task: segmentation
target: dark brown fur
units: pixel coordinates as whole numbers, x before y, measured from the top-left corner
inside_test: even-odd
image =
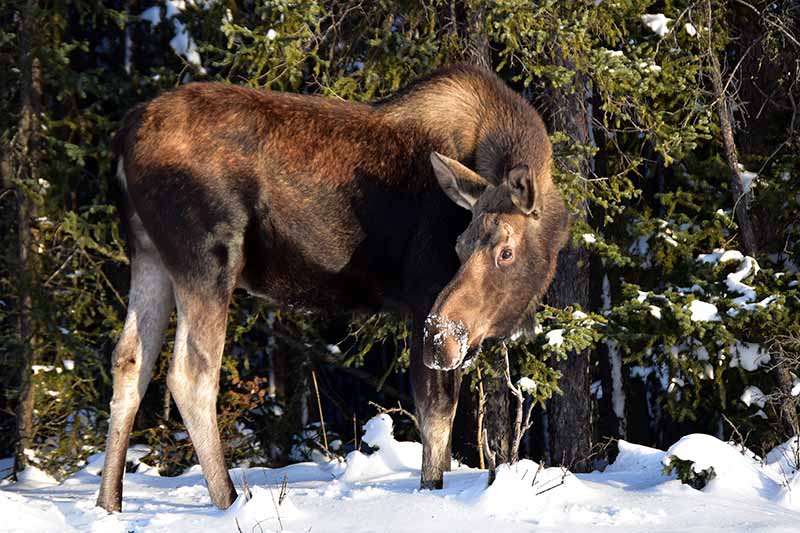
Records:
[[[422,340],[425,318],[433,307],[481,334],[470,335],[470,347],[475,349],[486,336],[508,335],[551,280],[556,256],[566,237],[565,205],[550,177],[551,147],[541,119],[529,105],[488,71],[460,65],[437,73],[387,101],[372,105],[257,90],[221,84],[189,84],[130,111],[113,145],[124,164],[124,222],[131,227],[132,262],[146,263],[169,278],[180,318],[169,381],[202,463],[214,504],[225,508],[236,495],[222,461],[211,394],[215,398],[228,301],[237,286],[279,304],[339,311],[397,309],[413,317],[412,381],[424,439],[422,486],[441,487],[443,471],[449,469],[449,434],[460,382],[460,371],[441,372],[432,368],[454,369],[464,361]],[[112,414],[106,463],[98,504],[111,511],[121,508],[120,450],[127,446],[127,420],[139,404],[127,368],[115,367],[115,395],[121,415]],[[149,351],[136,342],[148,333],[134,327],[134,319],[144,314],[144,297],[138,311],[129,307],[129,321],[116,352],[118,360],[132,356],[140,374],[147,369]],[[514,227],[519,261],[502,276],[490,268],[498,228]],[[443,166],[469,178],[469,166],[480,175],[471,182],[458,179],[447,196],[440,186],[442,175],[431,168],[431,153],[436,151],[453,160]],[[513,169],[522,169],[523,182],[535,193],[536,210],[528,216],[515,207],[524,193],[510,189],[507,177]],[[447,197],[469,189],[480,198],[470,215]],[[457,238],[463,233],[460,257],[453,251]]]

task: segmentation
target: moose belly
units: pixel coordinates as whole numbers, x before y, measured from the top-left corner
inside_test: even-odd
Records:
[[[242,276],[239,286],[251,294],[266,299],[275,305],[282,307],[335,312],[360,311],[377,312],[388,306],[385,296],[386,288],[372,276],[365,273],[348,272],[330,273],[307,268],[290,271],[280,268],[267,268],[259,273]]]

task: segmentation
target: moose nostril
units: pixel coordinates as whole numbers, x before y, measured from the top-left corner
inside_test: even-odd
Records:
[[[425,327],[425,341],[430,342],[432,350],[432,362],[431,367],[437,369],[453,369],[463,360],[467,353],[469,341],[468,331],[462,322],[449,319],[440,315],[432,314],[427,317]]]

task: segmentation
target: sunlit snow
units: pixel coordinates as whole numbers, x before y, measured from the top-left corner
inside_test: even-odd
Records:
[[[659,13],[657,14],[646,14],[641,17],[644,24],[652,31],[661,37],[664,37],[669,31],[668,24],[673,20],[666,17],[664,14]]]
[[[538,526],[565,531],[594,532],[601,528],[617,528],[621,531],[683,531],[687,530],[764,531],[794,531],[800,520],[797,492],[800,488],[791,459],[793,440],[769,452],[763,465],[750,453],[706,435],[691,435],[681,440],[667,452],[619,440],[617,460],[603,471],[577,475],[560,466],[544,467],[530,459],[498,467],[496,481],[487,488],[488,473],[453,462],[453,470],[445,474],[444,490],[419,491],[420,444],[395,440],[392,419],[384,413],[366,423],[363,439],[374,451],[354,451],[344,460],[299,463],[282,468],[235,468],[230,471],[240,495],[231,508],[223,512],[212,507],[200,469],[195,466],[179,477],[154,477],[152,468],[134,460],[137,472],[125,474],[123,512],[109,514],[95,506],[102,455],[94,456],[87,466],[60,483],[37,475],[22,476],[21,482],[0,486],[0,529],[13,531],[184,532],[354,532],[527,532]],[[694,462],[698,470],[713,467],[717,475],[701,493],[664,473],[664,464],[672,455]]]

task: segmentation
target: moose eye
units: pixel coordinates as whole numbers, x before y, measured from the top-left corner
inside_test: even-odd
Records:
[[[500,253],[499,257],[501,261],[507,262],[510,261],[513,257],[513,251],[509,248],[504,248]]]

